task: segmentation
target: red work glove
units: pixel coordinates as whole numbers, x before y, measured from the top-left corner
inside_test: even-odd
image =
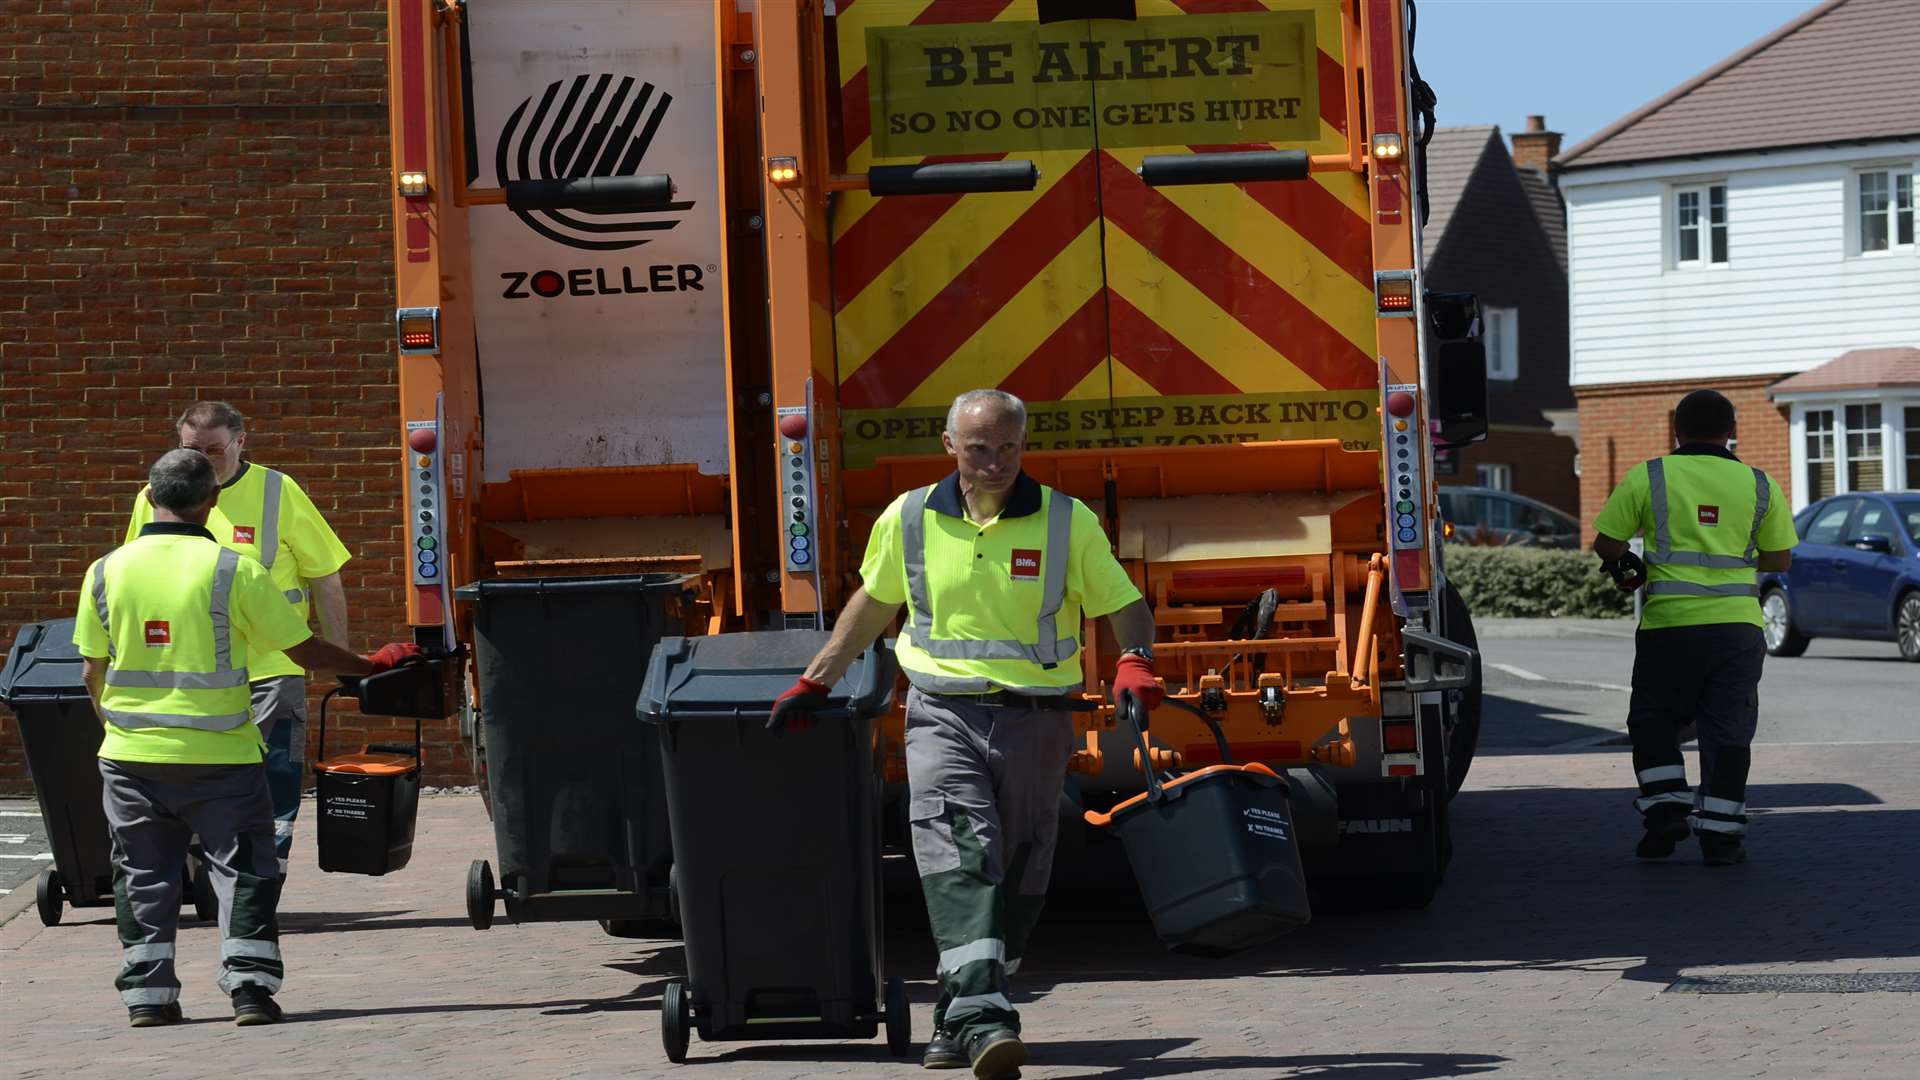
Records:
[[[1164,690],[1155,679],[1152,663],[1142,656],[1130,653],[1121,655],[1117,664],[1113,687],[1114,698],[1117,704],[1122,693],[1131,693],[1147,712],[1157,708],[1163,702]]]
[[[768,731],[779,734],[788,728],[798,731],[809,729],[814,721],[814,713],[828,705],[831,686],[801,676],[795,684],[776,699],[766,725]]]
[[[384,645],[367,658],[371,666],[370,675],[376,675],[394,669],[407,659],[423,655],[423,651],[418,645],[404,642],[394,642]]]

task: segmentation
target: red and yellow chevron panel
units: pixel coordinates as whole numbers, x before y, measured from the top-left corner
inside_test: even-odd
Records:
[[[1339,437],[1358,448],[1375,446],[1378,379],[1365,182],[1351,172],[1316,173],[1307,181],[1151,188],[1135,172],[1145,155],[1280,147],[1344,155],[1349,97],[1340,0],[1136,0],[1137,19],[1039,23],[1036,0],[838,0],[836,21],[844,147],[849,170],[913,161],[1033,160],[1043,177],[1033,192],[882,198],[847,192],[834,205],[832,257],[839,388],[848,468],[864,468],[880,457],[940,453],[940,419],[956,393],[996,385],[1030,402],[1035,448]]]

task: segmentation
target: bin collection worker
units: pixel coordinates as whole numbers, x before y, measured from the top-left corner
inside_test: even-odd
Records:
[[[207,525],[218,542],[264,565],[305,622],[311,602],[319,617],[321,638],[344,649],[350,640],[347,607],[339,571],[351,556],[304,491],[289,476],[243,459],[246,432],[243,414],[224,402],[204,401],[189,406],[175,422],[181,447],[202,452],[213,462],[223,492]],[[253,718],[266,739],[268,780],[274,804],[276,854],[280,877],[285,878],[305,779],[307,704],[305,670],[285,653],[269,651],[246,658],[250,674]],[[144,492],[136,498],[125,540],[131,542],[154,516]]]
[[[273,852],[274,824],[261,731],[251,720],[248,658],[287,654],[306,667],[348,674],[376,674],[419,652],[413,644],[391,643],[368,659],[312,636],[304,619],[263,566],[217,543],[206,525],[220,492],[214,463],[200,452],[178,448],[162,456],[149,471],[152,518],[133,540],[91,564],[83,580],[73,632],[87,689],[105,729],[99,753],[104,806],[112,837],[115,903],[123,963],[116,981],[133,1027],[161,1026],[182,1019],[174,957],[183,864],[191,837],[200,839],[218,901],[222,936],[220,988],[231,996],[236,1024],[275,1023],[283,1014],[273,998],[285,974],[275,921],[280,884]]]
[[[923,1064],[935,1069],[971,1067],[978,1080],[1012,1079],[1028,1058],[1006,978],[1017,969],[1044,902],[1056,844],[1059,808],[1074,732],[1065,697],[1081,689],[1080,638],[1084,617],[1107,616],[1122,651],[1115,678],[1114,693],[1130,692],[1152,709],[1163,694],[1153,675],[1154,622],[1151,610],[1115,557],[1097,515],[1078,500],[1037,483],[1019,468],[1026,435],[1026,407],[1017,397],[992,389],[960,394],[949,411],[943,442],[957,469],[946,480],[898,496],[874,525],[861,570],[862,586],[852,594],[828,643],[774,707],[769,727],[805,726],[855,658],[887,629],[904,604],[910,613],[896,648],[909,683],[905,723],[911,841],[940,957],[938,972],[943,990]]]
[[[1729,399],[1713,390],[1697,390],[1681,399],[1672,418],[1677,449],[1631,468],[1595,520],[1595,552],[1623,590],[1647,588],[1638,631],[1628,723],[1645,832],[1636,849],[1639,858],[1665,858],[1692,832],[1698,834],[1705,863],[1718,866],[1745,861],[1745,794],[1758,715],[1758,688],[1765,651],[1755,571],[1786,571],[1797,538],[1783,490],[1765,472],[1742,463],[1727,447],[1735,432],[1735,411]],[[1689,790],[1678,734],[1688,723],[1697,723],[1701,776],[1697,791]],[[1645,561],[1629,552],[1627,540],[1644,533]]]

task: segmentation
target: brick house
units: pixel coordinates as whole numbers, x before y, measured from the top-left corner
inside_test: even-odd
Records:
[[[1575,405],[1568,383],[1566,257],[1564,213],[1549,165],[1561,138],[1546,129],[1543,117],[1533,116],[1526,131],[1514,135],[1511,155],[1497,126],[1439,127],[1427,149],[1427,183],[1431,214],[1422,236],[1427,285],[1434,290],[1473,292],[1480,298],[1488,357],[1489,439],[1453,454],[1452,472],[1439,475],[1441,484],[1478,484],[1524,494],[1578,516],[1580,508],[1574,441],[1563,428]]]
[[[1670,447],[1670,410],[1684,392],[1704,385],[1724,391],[1739,409],[1738,453],[1779,480],[1796,510],[1835,491],[1901,489],[1920,485],[1920,378],[1908,356],[1920,342],[1920,246],[1915,245],[1914,174],[1920,155],[1920,64],[1920,5],[1906,0],[1830,0],[1558,157],[1568,211],[1572,373],[1582,451],[1582,506],[1596,509],[1627,468]]]
[[[265,0],[156,0],[145,4],[10,2],[0,31],[0,321],[0,641],[24,624],[71,615],[85,565],[117,543],[149,462],[173,443],[170,418],[199,397],[227,398],[250,416],[250,456],[293,474],[313,496],[355,556],[344,571],[357,649],[405,634],[395,476],[399,429],[393,348],[384,5],[377,0],[323,0],[294,7]],[[0,790],[22,791],[28,783],[13,715],[0,707]],[[451,725],[428,734],[430,767],[440,783],[467,775],[460,740]],[[364,740],[370,732],[349,715],[339,738]],[[378,720],[370,733],[399,735]]]

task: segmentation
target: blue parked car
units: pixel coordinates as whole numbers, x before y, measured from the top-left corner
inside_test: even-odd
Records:
[[[1920,492],[1886,494],[1872,493],[1837,495],[1812,504],[1794,518],[1799,539],[1789,571],[1759,575],[1765,642],[1770,655],[1788,657],[1802,655],[1813,637],[1830,637],[1894,641],[1905,661],[1920,662]]]

